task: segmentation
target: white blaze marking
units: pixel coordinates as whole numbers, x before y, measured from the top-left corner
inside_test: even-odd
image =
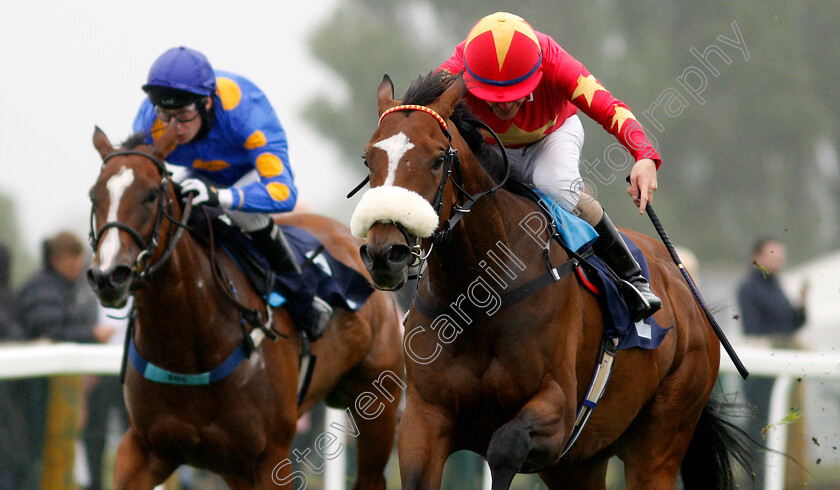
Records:
[[[119,205],[123,194],[133,181],[134,177],[133,170],[124,167],[114,176],[109,179],[106,186],[109,192],[110,204],[106,221],[108,223],[117,221]],[[106,271],[110,269],[112,261],[115,260],[120,247],[119,234],[118,229],[114,228],[109,228],[106,232],[100,247],[100,270]]]
[[[373,146],[386,152],[388,157],[388,174],[385,181],[384,186],[392,186],[395,179],[396,172],[399,162],[408,150],[412,149],[414,146],[403,132],[397,134],[376,143]]]

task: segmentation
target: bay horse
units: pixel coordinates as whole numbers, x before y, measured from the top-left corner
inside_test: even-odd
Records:
[[[325,334],[310,346],[318,361],[306,396],[298,403],[299,358],[302,347],[301,335],[283,306],[273,311],[271,327],[278,335],[277,340],[260,342],[226,377],[198,386],[159,383],[145,378],[131,365],[125,367],[124,396],[131,423],[118,448],[114,478],[114,489],[151,489],[165,480],[179,465],[186,464],[220,474],[232,488],[298,488],[308,480],[304,472],[292,471],[290,449],[298,417],[323,398],[329,406],[346,409],[347,421],[340,428],[356,438],[358,456],[356,489],[385,489],[384,471],[395,438],[397,406],[402,383],[401,327],[394,299],[377,290],[357,312],[336,308]],[[189,380],[201,373],[215,372],[247,338],[256,338],[253,325],[243,320],[240,310],[261,312],[265,322],[266,305],[230,256],[216,248],[214,254],[178,225],[191,205],[181,208],[163,162],[175,146],[175,133],[169,130],[152,144],[114,149],[105,134],[97,128],[92,139],[103,161],[100,175],[91,189],[93,261],[88,273],[91,286],[104,306],[121,306],[133,292],[136,318],[132,333],[136,351],[150,364]],[[326,217],[309,214],[287,214],[276,221],[300,227],[319,238],[332,256],[368,276],[356,252],[361,242],[350,235],[348,227]],[[319,472],[316,453],[330,460],[343,449],[332,433],[324,432],[312,447],[297,455]],[[221,270],[224,284],[214,278],[214,266]]]
[[[711,327],[663,245],[637,232],[624,231],[641,249],[649,262],[651,285],[664,304],[655,317],[660,325],[673,327],[654,351],[637,348],[618,350],[604,394],[575,444],[563,455],[599,357],[604,317],[597,299],[571,273],[537,291],[504,304],[502,294],[518,290],[547,271],[545,249],[523,229],[522,222],[540,208],[535,202],[500,187],[475,154],[489,154],[461,99],[466,89],[460,76],[454,82],[432,74],[414,81],[403,100],[395,100],[393,84],[387,75],[376,91],[380,122],[364,152],[371,187],[360,200],[350,223],[354,235],[367,239],[360,252],[377,288],[396,291],[406,283],[409,266],[425,259],[426,266],[404,325],[404,354],[406,362],[406,405],[397,434],[402,484],[405,489],[440,489],[443,466],[450,453],[466,449],[483,456],[490,466],[493,490],[508,489],[516,472],[538,473],[549,488],[604,489],[608,461],[614,454],[624,461],[627,489],[674,489],[681,471],[685,488],[726,488],[734,483],[730,459],[742,457],[730,439],[734,430],[710,397],[719,368],[720,347]],[[553,246],[549,257],[552,264],[567,263],[570,253]]]

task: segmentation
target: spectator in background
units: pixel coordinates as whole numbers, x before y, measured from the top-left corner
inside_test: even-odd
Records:
[[[753,247],[752,268],[738,287],[738,301],[743,323],[744,336],[747,336],[750,344],[775,348],[794,348],[794,334],[806,321],[805,303],[809,286],[805,283],[800,292],[800,296],[795,305],[790,301],[779,284],[778,275],[786,263],[786,247],[777,240],[768,237],[759,239]]]
[[[786,246],[772,237],[764,237],[755,242],[752,253],[752,267],[738,287],[737,297],[746,343],[753,347],[791,349],[796,347],[794,335],[806,321],[805,302],[808,290],[808,283],[803,284],[795,305],[790,301],[781,287],[778,276],[786,263]],[[744,383],[744,393],[746,401],[755,407],[756,413],[747,430],[750,435],[760,441],[763,436],[761,432],[767,421],[771,392],[775,379],[761,376],[750,376]],[[764,470],[762,465],[756,465],[756,488],[763,488]]]
[[[21,398],[22,383],[17,380],[0,380],[0,489],[16,489],[21,485],[29,463],[26,430],[26,415]],[[0,342],[21,340],[22,332],[14,317],[13,298],[10,286],[10,255],[7,247],[0,243]]]
[[[22,287],[16,296],[15,305],[16,315],[26,339],[47,339],[57,341],[84,342],[95,342],[105,332],[96,329],[99,304],[82,276],[87,264],[86,248],[81,240],[71,232],[63,231],[45,241],[43,246],[42,269],[36,272]],[[49,382],[45,377],[26,380],[25,397],[28,422],[30,472],[23,488],[35,488],[39,483],[41,468],[40,462],[43,450]]]
[[[14,296],[12,292],[10,283],[11,269],[10,253],[6,245],[0,243],[0,341],[15,340],[22,340],[23,333],[15,318],[14,311]]]
[[[98,323],[98,306],[96,298],[83,279],[83,273],[87,265],[86,249],[81,240],[73,233],[64,231],[45,241],[43,247],[43,267],[32,276],[23,286],[19,292],[16,301],[16,314],[24,330],[25,337],[29,339],[44,338],[57,341],[86,342],[96,342],[94,326]],[[106,341],[108,332],[103,331],[98,333]]]

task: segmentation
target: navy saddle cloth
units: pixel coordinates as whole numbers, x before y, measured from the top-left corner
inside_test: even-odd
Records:
[[[237,263],[258,290],[275,306],[284,305],[294,320],[303,319],[316,295],[333,306],[355,311],[362,307],[374,290],[365,276],[332,256],[315,236],[300,228],[286,225],[281,227],[298,263],[302,268],[302,274],[276,274],[271,271],[267,261],[245,233],[214,218],[214,231],[218,243]]]
[[[606,265],[600,258],[592,253],[586,260],[591,269],[596,271],[596,285],[601,293],[600,299],[605,313],[604,327],[606,336],[613,338],[619,337],[618,350],[636,347],[647,349],[653,349],[658,347],[671,327],[667,328],[661,327],[652,316],[636,323],[632,322],[628,309],[621,297],[619,290]],[[646,259],[636,244],[622,234],[626,244],[641,267],[643,276],[650,281],[649,269]],[[594,279],[590,273],[588,279]]]
[[[591,246],[598,234],[582,219],[567,211],[544,194],[530,187],[515,181],[508,181],[507,189],[536,201],[554,223],[565,248],[571,248],[587,262],[581,267],[588,273],[587,277],[600,293],[599,297],[605,314],[604,322],[605,336],[619,339],[618,349],[637,347],[645,349],[654,349],[661,343],[670,328],[663,328],[651,316],[638,323],[631,322],[629,310],[625,304],[609,269],[604,262],[591,251]],[[649,268],[646,259],[637,245],[622,234],[623,239],[641,268],[643,276],[650,282]]]

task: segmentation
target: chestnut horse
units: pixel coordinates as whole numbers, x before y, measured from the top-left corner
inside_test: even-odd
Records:
[[[732,425],[721,418],[710,396],[718,373],[720,347],[711,327],[663,245],[632,230],[625,233],[641,248],[649,262],[652,286],[664,304],[655,317],[660,326],[673,326],[657,349],[619,349],[605,393],[574,446],[563,455],[597,362],[603,333],[603,316],[598,300],[570,274],[529,295],[521,295],[506,304],[499,299],[547,272],[545,250],[520,224],[540,206],[503,188],[482,195],[497,184],[476,156],[488,150],[460,100],[466,89],[462,80],[431,75],[414,81],[403,100],[394,100],[393,86],[387,75],[377,91],[380,123],[364,153],[371,186],[359,202],[351,222],[352,232],[367,239],[360,252],[377,288],[395,290],[405,285],[409,264],[425,258],[426,268],[417,287],[416,297],[405,321],[406,407],[399,426],[398,445],[403,489],[439,489],[444,464],[450,454],[464,448],[485,457],[491,469],[493,490],[508,489],[516,472],[538,472],[549,488],[604,488],[608,461],[615,454],[624,461],[627,489],[674,489],[681,469],[685,488],[717,488],[733,484],[729,457],[738,457],[737,448],[729,447]],[[557,245],[550,252],[551,264],[564,264],[570,257]]]
[[[165,480],[179,465],[187,464],[220,474],[232,488],[300,488],[307,478],[303,472],[292,472],[290,449],[298,417],[323,398],[328,405],[346,410],[347,422],[341,428],[356,437],[358,454],[356,489],[385,489],[384,470],[394,442],[398,400],[402,383],[401,329],[398,308],[387,294],[376,290],[356,313],[337,307],[324,336],[312,344],[312,353],[319,357],[306,397],[298,403],[297,394],[302,337],[283,307],[273,310],[273,329],[280,334],[276,341],[264,340],[225,377],[195,387],[146,380],[130,363],[125,370],[124,395],[131,423],[118,448],[114,480],[114,489],[151,489]],[[115,149],[98,127],[93,141],[104,162],[98,179],[91,189],[94,254],[88,280],[104,306],[120,306],[134,292],[136,315],[133,337],[137,353],[149,363],[187,378],[216,369],[251,336],[253,325],[242,318],[241,311],[259,312],[262,322],[268,317],[265,304],[232,259],[218,248],[208,249],[178,226],[190,207],[181,208],[162,162],[175,146],[175,132],[169,130],[152,145]],[[320,239],[332,256],[367,276],[357,254],[359,243],[344,225],[320,215],[288,214],[277,222],[302,227]],[[301,457],[316,465],[314,453],[336,457],[342,448],[333,434],[324,433]],[[357,396],[363,396],[367,416],[354,416],[349,407],[360,408]],[[213,267],[220,269],[224,284],[216,280]]]

